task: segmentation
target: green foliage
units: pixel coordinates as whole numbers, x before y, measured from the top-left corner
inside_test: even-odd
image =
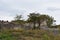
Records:
[[[30,15],[28,15],[29,19],[28,17],[28,22],[32,22],[34,24],[34,28],[32,29],[35,29],[35,25],[37,21],[39,14],[34,13],[30,13]]]
[[[13,22],[11,23],[20,24],[24,24],[26,22],[23,20],[15,20],[10,22]]]
[[[47,26],[50,27],[51,27],[52,23],[53,25],[54,19],[55,18],[48,16],[50,15],[46,15],[42,14],[44,15],[40,15],[40,20],[43,20],[40,22],[45,21],[47,22]]]
[[[16,15],[15,18],[15,20],[21,20],[22,16],[23,15]]]
[[[31,13],[28,15],[29,19],[28,17],[28,22],[32,22],[34,25],[34,30],[35,28],[35,24],[38,23],[39,24],[38,28],[40,28],[40,26],[41,22],[46,21],[48,27],[51,27],[52,23],[53,25],[54,19],[54,18],[49,16],[49,15],[42,14],[36,13],[38,14],[34,13]]]
[[[37,28],[40,29],[40,24],[44,21],[46,21],[48,27],[52,27],[51,26],[55,20],[53,19],[55,18],[51,17],[48,15],[36,13],[31,13],[28,15],[28,19],[26,21],[22,20],[21,21],[22,15],[16,15],[15,20],[11,22],[13,22],[19,24],[23,24],[27,22],[29,23],[33,23],[33,29],[36,29],[36,24],[37,22],[38,26]]]

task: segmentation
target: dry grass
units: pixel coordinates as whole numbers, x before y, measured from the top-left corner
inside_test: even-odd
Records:
[[[3,40],[60,40],[60,35],[53,35],[53,33],[51,31],[50,33],[46,31],[42,30],[26,30],[22,29],[16,30],[11,30],[5,29],[7,30],[2,30],[0,33],[0,39]]]

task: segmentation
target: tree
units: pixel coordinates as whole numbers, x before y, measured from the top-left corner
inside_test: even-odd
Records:
[[[21,19],[22,17],[22,15],[17,15],[13,18],[16,19],[11,22],[18,24],[23,24],[24,22],[25,21]]]
[[[44,21],[46,21],[48,27],[51,27],[51,23],[52,25],[54,21],[53,17],[51,17],[48,15],[40,15],[38,18],[39,27],[40,27],[40,23]]]
[[[30,13],[30,15],[28,15],[29,19],[28,17],[28,22],[32,22],[34,24],[33,29],[37,28],[36,27],[35,25],[37,21],[37,19],[39,15],[39,13],[35,14],[37,13]]]
[[[22,17],[22,15],[16,15],[15,18],[15,20],[20,20]]]
[[[35,24],[38,23],[39,24],[38,28],[40,29],[40,26],[43,21],[46,21],[48,27],[51,27],[52,23],[53,25],[54,19],[54,18],[48,15],[41,14],[37,13],[38,14],[34,13],[30,13],[30,15],[28,15],[29,19],[28,17],[28,22],[32,22],[34,24],[33,28],[35,29],[36,28]]]

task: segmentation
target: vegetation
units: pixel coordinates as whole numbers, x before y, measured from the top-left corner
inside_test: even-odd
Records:
[[[29,23],[33,23],[34,24],[33,27],[33,31],[32,29],[26,30],[21,28],[16,30],[14,29],[6,29],[2,30],[1,28],[0,32],[0,40],[60,40],[60,29],[59,32],[58,30],[59,34],[54,34],[53,31],[44,30],[40,29],[41,23],[41,22],[46,21],[48,27],[55,27],[50,25],[54,24],[52,23],[55,22],[54,18],[48,15],[36,13],[31,13],[28,15],[28,19],[26,21],[21,19],[22,17],[22,15],[16,15],[15,20],[11,21],[14,23],[19,24]],[[38,23],[38,27],[37,28],[39,29],[36,29],[36,23]],[[60,25],[59,24],[59,26],[60,26]],[[56,25],[56,27],[57,27],[57,26]]]
[[[11,29],[13,30],[9,30],[5,29],[7,30],[2,30],[0,33],[0,40],[60,40],[60,33],[59,35],[55,35],[51,32],[49,32],[42,30],[26,30],[22,29],[18,30],[15,30]]]
[[[16,15],[14,22],[13,20],[12,22],[20,24],[23,24],[27,22],[29,23],[33,23],[34,24],[33,29],[35,29],[36,28],[35,24],[36,26],[36,23],[38,23],[38,27],[37,28],[40,29],[40,24],[44,21],[46,21],[48,27],[53,27],[50,25],[52,25],[54,21],[55,21],[53,17],[51,17],[48,15],[36,13],[31,13],[28,15],[28,19],[25,21],[21,19],[22,17],[22,15]]]
[[[13,18],[16,20],[10,21],[16,24],[22,24],[26,22],[23,20],[22,19],[22,15],[17,15]]]
[[[22,16],[23,15],[16,15],[15,20],[21,20]]]
[[[38,23],[39,24],[38,29],[40,28],[40,24],[44,21],[46,21],[48,27],[52,27],[51,26],[55,20],[53,19],[55,18],[48,16],[50,15],[46,15],[37,13],[31,13],[28,15],[29,19],[28,17],[28,22],[32,22],[34,25],[34,30],[35,28],[35,24]]]
[[[37,22],[38,18],[40,15],[41,14],[30,13],[30,15],[28,15],[29,19],[28,17],[28,22],[32,22],[34,25],[33,29],[35,29],[35,25]]]

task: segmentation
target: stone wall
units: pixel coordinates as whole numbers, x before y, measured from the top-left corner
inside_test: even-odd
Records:
[[[5,28],[10,29],[18,29],[22,28],[27,29],[32,29],[32,27],[33,25],[28,23],[22,24],[16,24],[11,22],[5,21],[0,21],[0,29],[7,29]]]

